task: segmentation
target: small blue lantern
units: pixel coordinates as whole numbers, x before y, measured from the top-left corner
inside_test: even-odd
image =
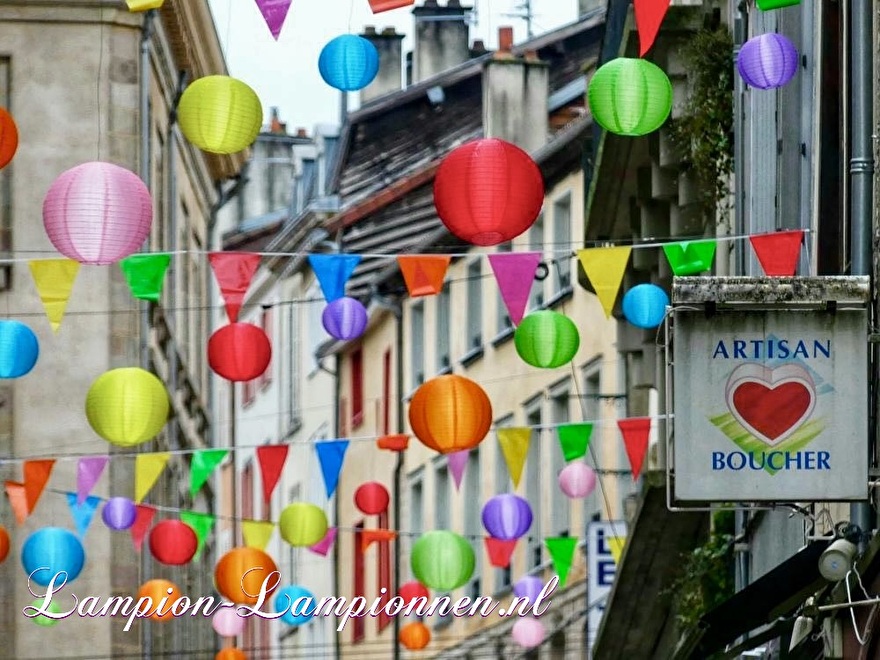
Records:
[[[669,300],[665,290],[653,284],[640,284],[628,290],[624,296],[622,304],[624,317],[632,324],[640,328],[647,329],[656,328],[663,320]]]
[[[285,612],[281,618],[283,622],[291,626],[299,626],[308,622],[313,618],[316,610],[315,599],[312,593],[298,585],[290,585],[280,590],[274,602],[276,612]]]
[[[39,354],[39,345],[36,335],[27,325],[15,320],[0,320],[0,379],[11,379],[23,376],[31,371],[36,364]]]
[[[318,64],[321,76],[328,85],[342,91],[354,91],[362,89],[370,84],[377,75],[379,68],[379,57],[378,52],[374,45],[366,39],[356,35],[347,34],[334,38],[321,51]]]
[[[27,538],[22,548],[21,559],[25,572],[39,586],[48,586],[56,574],[63,573],[56,583],[56,589],[61,583],[63,577],[69,583],[78,577],[85,563],[85,554],[82,544],[74,533],[66,529],[54,527],[47,527],[36,531]]]

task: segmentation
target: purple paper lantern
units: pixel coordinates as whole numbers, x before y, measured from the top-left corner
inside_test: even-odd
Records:
[[[113,497],[106,502],[102,511],[102,518],[107,527],[114,530],[125,530],[130,528],[134,523],[136,518],[137,512],[134,502],[124,497]]]
[[[531,508],[527,500],[516,495],[507,493],[495,496],[486,502],[482,511],[482,521],[485,528],[492,537],[504,540],[518,539],[527,533],[532,523],[533,517]]]
[[[349,340],[359,338],[366,329],[368,318],[366,309],[360,301],[349,297],[342,297],[329,303],[324,310],[322,316],[322,323],[326,331],[334,338],[340,340]]]
[[[741,76],[746,83],[753,87],[764,90],[780,87],[788,83],[796,73],[799,61],[798,51],[792,42],[782,35],[774,33],[767,33],[749,39],[741,48],[737,61],[737,68]]]
[[[558,478],[558,482],[561,490],[568,498],[577,499],[587,497],[595,490],[597,478],[594,470],[588,464],[581,462],[575,462],[566,466],[561,471]]]
[[[539,578],[535,576],[525,576],[516,582],[513,587],[514,597],[521,598],[527,598],[530,604],[534,604],[544,588],[544,582]]]

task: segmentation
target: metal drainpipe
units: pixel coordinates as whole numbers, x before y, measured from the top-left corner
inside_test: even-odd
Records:
[[[334,390],[334,437],[340,438],[340,405],[339,407],[341,388],[340,377],[342,360],[338,353],[335,355]],[[340,582],[339,576],[340,544],[337,540],[333,545],[334,566],[337,567],[332,571],[333,581],[333,594],[340,594],[339,588]],[[340,641],[340,636],[338,633],[333,635],[335,656],[336,660],[341,660],[342,652]],[[339,527],[340,509],[340,505],[338,492],[334,498],[334,524]]]
[[[733,123],[734,137],[734,147],[735,229],[734,233],[738,235],[748,234],[745,224],[746,216],[746,192],[744,164],[746,151],[744,144],[744,110],[745,92],[742,77],[734,71],[734,119]],[[744,42],[748,35],[748,7],[744,1],[737,6],[737,15],[734,25],[733,35],[734,39],[733,56],[735,61]],[[746,252],[742,241],[735,241],[734,272],[740,275],[746,274],[747,270]]]
[[[397,433],[403,433],[405,422],[403,401],[404,395],[403,381],[404,377],[403,357],[404,351],[403,314],[402,304],[399,300],[394,310],[396,322],[396,401]],[[393,505],[394,527],[398,534],[394,542],[393,582],[394,594],[398,592],[400,584],[401,546],[400,528],[401,506],[401,479],[403,468],[403,452],[397,452],[393,486]],[[400,645],[399,641],[400,625],[400,617],[396,615],[393,619],[393,660],[400,660]]]

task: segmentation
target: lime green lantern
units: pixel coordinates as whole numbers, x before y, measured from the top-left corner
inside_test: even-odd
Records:
[[[178,109],[178,116],[181,129],[186,139],[205,152],[220,154],[230,154],[242,151],[254,142],[261,128],[263,116],[261,102],[253,89],[243,82],[228,76],[214,75],[197,79],[187,87],[181,97]]]
[[[39,598],[31,604],[34,613],[38,611],[46,612],[57,615],[61,613],[61,608],[55,601],[50,601],[48,605],[44,607],[44,599]],[[40,614],[39,614],[32,619],[38,626],[49,627],[56,625],[60,619]]]
[[[516,329],[514,340],[517,352],[523,361],[533,366],[541,368],[555,368],[570,362],[578,351],[580,340],[576,325],[566,315],[550,310],[543,310],[528,314]]]
[[[325,513],[321,508],[313,504],[300,502],[291,504],[283,509],[279,521],[279,528],[282,538],[290,545],[296,547],[304,547],[316,544],[325,537],[328,527],[328,521]]]
[[[595,72],[588,88],[588,103],[594,120],[611,133],[627,136],[643,136],[661,127],[670,114],[673,97],[672,86],[668,77],[658,66],[644,59],[619,57],[606,63]]]
[[[115,446],[132,447],[152,439],[162,430],[169,416],[170,406],[168,393],[160,379],[148,371],[138,368],[119,368],[105,372],[94,381],[87,394],[85,407],[88,421],[97,434]]]
[[[475,556],[473,548],[467,540],[458,534],[445,530],[435,530],[423,534],[413,545],[411,552],[411,566],[413,574],[418,581],[430,588],[442,592],[448,592],[466,584],[471,577],[475,566]]]

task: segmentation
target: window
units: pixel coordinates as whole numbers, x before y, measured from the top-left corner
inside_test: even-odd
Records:
[[[309,373],[314,373],[320,366],[317,353],[321,346],[329,337],[322,324],[322,316],[325,305],[323,295],[316,280],[309,288],[307,294],[307,333],[308,339],[304,344],[306,355],[304,355],[303,364],[309,364]]]
[[[467,348],[466,353],[479,349],[482,345],[482,275],[481,271],[482,259],[477,259],[469,264],[467,270]]]
[[[254,401],[256,397],[256,393],[255,380],[248,381],[241,382],[241,405],[245,408],[249,407]]]
[[[497,322],[496,333],[500,335],[513,328],[513,324],[509,315],[507,308],[499,290],[498,289],[497,300],[497,309],[496,316]],[[512,251],[512,242],[507,242],[499,245],[497,249],[499,253]]]
[[[501,494],[512,490],[512,481],[500,445],[496,443],[495,473],[494,494]],[[504,568],[496,568],[495,573],[495,592],[498,593],[512,586],[512,568],[509,566]],[[514,422],[514,416],[510,414],[496,421],[495,428],[500,428],[513,426]]]
[[[385,540],[377,543],[377,576],[378,580],[377,589],[377,597],[383,607],[377,618],[378,633],[391,624],[391,617],[384,611],[384,606],[391,598],[394,592],[391,576],[391,562],[390,541]],[[387,509],[378,515],[378,528],[387,530],[389,526]]]
[[[450,345],[450,316],[451,312],[450,299],[450,289],[447,281],[436,298],[437,321],[436,358],[437,362],[436,367],[436,372],[442,372],[451,368]]]
[[[533,522],[529,532],[529,538],[527,554],[527,570],[539,566],[542,562],[542,500],[541,448],[543,435],[540,427],[542,423],[541,398],[538,397],[526,405],[526,424],[532,428],[531,439],[526,460],[525,473],[524,477],[526,481],[526,498],[531,506],[533,513]]]
[[[366,599],[364,554],[362,548],[362,532],[364,528],[364,522],[362,521],[355,525],[355,530],[353,542],[354,546],[353,591],[354,597],[361,597]],[[352,642],[357,643],[363,640],[365,635],[365,617],[357,617],[352,620]]]
[[[391,348],[385,350],[383,358],[383,379],[382,383],[383,389],[382,412],[382,434],[386,435],[390,433],[390,413],[391,391]]]
[[[411,389],[414,389],[424,382],[424,309],[422,300],[412,304],[410,308],[411,334],[411,350],[410,354],[411,366]]]
[[[273,331],[274,326],[273,323],[274,318],[273,309],[270,305],[262,308],[261,317],[261,327],[269,339],[270,345],[275,346],[276,344]],[[273,377],[272,371],[273,365],[271,359],[269,364],[259,379],[261,389],[264,389],[272,383]]]
[[[482,531],[480,522],[483,499],[481,491],[481,452],[479,446],[470,451],[464,477],[464,534],[466,538],[481,536]],[[481,585],[483,554],[478,548],[475,554],[475,565],[469,585],[467,596],[475,599],[481,596]]]
[[[288,551],[288,568],[287,577],[292,584],[297,584],[299,580],[298,567],[299,548],[291,545]],[[289,489],[288,496],[288,502],[298,502],[301,498],[301,486],[298,484]]]
[[[450,523],[450,482],[448,468],[445,458],[441,458],[440,462],[437,463],[435,469],[435,506],[434,525],[435,529],[449,529]]]
[[[242,470],[240,499],[241,503],[241,515],[243,519],[251,520],[255,518],[254,493],[254,465],[252,461],[249,461]],[[259,645],[258,637],[259,631],[258,626],[246,626],[244,633],[244,642],[245,648],[255,648]]]
[[[288,429],[292,432],[301,424],[300,394],[302,345],[301,332],[300,305],[286,305],[286,312],[287,322],[285,342],[290,346],[290,350],[286,352],[287,361],[286,368],[286,399]]]
[[[346,437],[349,431],[348,424],[348,401],[346,397],[340,397],[339,403],[338,420],[338,435],[341,437]]]
[[[531,251],[544,252],[544,219],[542,213],[529,230],[529,248]],[[534,309],[542,307],[545,301],[544,294],[544,281],[536,278],[533,285],[529,300],[529,309]]]
[[[359,348],[350,354],[351,399],[351,425],[353,429],[358,428],[364,421],[363,373],[363,365],[362,350]]]
[[[569,501],[559,487],[552,488],[552,526],[551,533],[558,536],[568,536],[570,521],[570,508]],[[569,396],[570,392],[568,378],[564,382],[551,388],[551,424],[556,425],[568,423],[570,418]],[[551,479],[554,484],[558,482],[558,475],[565,466],[565,462],[561,447],[558,442],[548,442],[548,450],[552,452],[551,469]],[[555,434],[555,428],[549,432]]]
[[[555,261],[554,274],[554,294],[559,295],[571,288],[571,269],[572,263],[567,251],[571,248],[572,241],[571,220],[571,193],[567,194],[555,202],[554,207],[553,247]]]
[[[409,490],[409,531],[415,535],[420,535],[423,531],[424,492],[423,485],[423,471],[420,469],[410,477]]]
[[[581,404],[585,421],[594,422],[599,421],[601,408],[601,357],[593,360],[583,368],[584,381]]]

